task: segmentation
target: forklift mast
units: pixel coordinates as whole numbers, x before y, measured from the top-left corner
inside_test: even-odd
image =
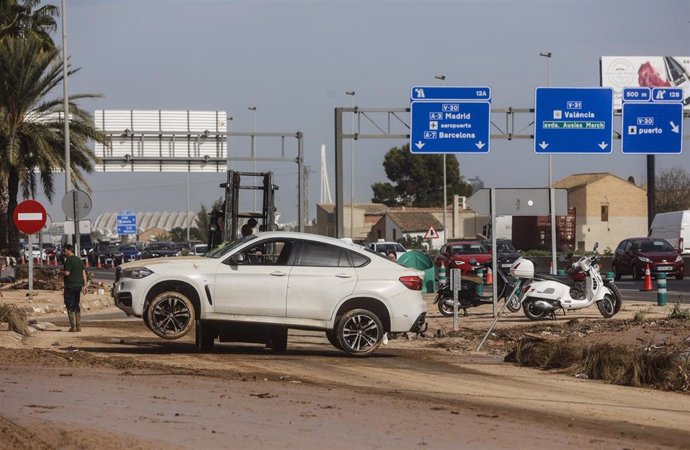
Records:
[[[275,222],[275,201],[274,192],[280,188],[273,184],[273,172],[243,172],[228,170],[226,183],[222,183],[220,187],[225,189],[225,204],[224,209],[225,227],[223,231],[223,241],[231,241],[237,238],[241,226],[245,221],[240,222],[240,220],[253,218],[257,220],[260,231],[272,231],[276,229]],[[257,191],[262,191],[262,205],[260,211],[239,211],[240,191]]]

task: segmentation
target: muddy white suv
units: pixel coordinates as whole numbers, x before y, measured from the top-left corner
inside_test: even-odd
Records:
[[[386,332],[419,331],[425,324],[426,306],[421,294],[422,282],[421,273],[401,266],[358,245],[332,238],[302,233],[268,232],[229,243],[200,257],[189,257],[135,261],[119,266],[113,291],[117,306],[129,314],[141,317],[154,334],[166,339],[177,339],[185,335],[196,325],[196,346],[201,351],[212,350],[215,340],[263,343],[275,351],[286,351],[288,328],[323,330],[331,344],[351,355],[360,356],[371,354],[379,347]]]

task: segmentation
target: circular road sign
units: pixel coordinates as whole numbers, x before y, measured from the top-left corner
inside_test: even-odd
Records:
[[[25,200],[16,206],[13,216],[14,223],[20,231],[28,234],[32,234],[36,233],[42,229],[46,223],[47,215],[46,211],[42,204],[34,200]]]
[[[87,216],[90,212],[92,208],[92,201],[90,197],[86,192],[76,189],[72,189],[65,194],[61,202],[62,209],[68,219],[81,219]]]

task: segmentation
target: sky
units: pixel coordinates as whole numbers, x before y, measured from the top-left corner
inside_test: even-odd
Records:
[[[303,132],[306,164],[311,170],[308,182],[309,218],[313,220],[320,195],[320,147],[325,143],[331,188],[335,196],[334,153],[334,108],[351,106],[352,97],[344,92],[355,91],[355,105],[364,108],[408,108],[411,85],[439,85],[438,75],[446,76],[445,85],[492,87],[493,108],[533,108],[535,87],[547,85],[547,61],[539,52],[551,52],[552,87],[598,86],[600,56],[686,56],[690,54],[690,0],[413,0],[67,0],[67,47],[72,65],[82,69],[69,80],[69,93],[99,93],[103,97],[79,103],[88,111],[106,109],[223,110],[234,119],[229,123],[233,131],[252,131],[254,113],[258,132]],[[182,173],[97,173],[88,176],[93,206],[89,219],[95,220],[100,213],[123,211],[184,211],[186,207],[186,175]],[[545,187],[548,183],[548,157],[534,154],[532,140],[492,140],[490,154],[457,156],[465,179],[479,177],[487,187]],[[646,180],[646,157],[621,154],[619,139],[610,155],[553,155],[553,181],[577,172],[611,172],[623,178],[633,176],[638,183]],[[355,197],[358,202],[370,202],[373,183],[387,180],[382,163],[388,149],[406,144],[405,140],[358,140],[355,144]],[[276,196],[282,223],[297,219],[296,197],[297,167],[293,163],[257,164],[257,170],[273,170],[280,188]],[[190,211],[197,211],[202,203],[208,206],[222,195],[223,173],[190,175]],[[690,170],[687,148],[684,154],[656,157],[657,171],[678,165]],[[231,138],[232,154],[249,157],[249,139]],[[46,205],[53,221],[62,220],[60,201],[64,193],[59,187],[52,205]],[[345,142],[345,198],[350,199],[350,142]],[[274,156],[277,143],[257,141],[257,156]],[[233,163],[234,169],[251,170],[251,163]],[[524,115],[515,119],[528,125],[532,118]],[[296,146],[286,150],[296,156]],[[345,132],[351,118],[345,117]],[[59,43],[61,29],[54,34]]]

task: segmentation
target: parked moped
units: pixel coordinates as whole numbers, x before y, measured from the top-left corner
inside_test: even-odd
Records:
[[[577,262],[573,263],[568,275],[564,276],[542,274],[534,275],[532,264],[530,275],[529,264],[523,265],[523,271],[518,275],[524,279],[532,279],[527,284],[522,303],[524,313],[530,320],[540,320],[549,315],[554,316],[555,311],[560,309],[564,311],[584,309],[595,304],[604,318],[610,318],[620,311],[622,300],[620,293],[612,280],[602,279],[597,262],[599,257],[595,254],[591,256],[582,256]],[[580,280],[584,275],[584,287]],[[594,253],[598,247],[597,242],[594,248]]]

